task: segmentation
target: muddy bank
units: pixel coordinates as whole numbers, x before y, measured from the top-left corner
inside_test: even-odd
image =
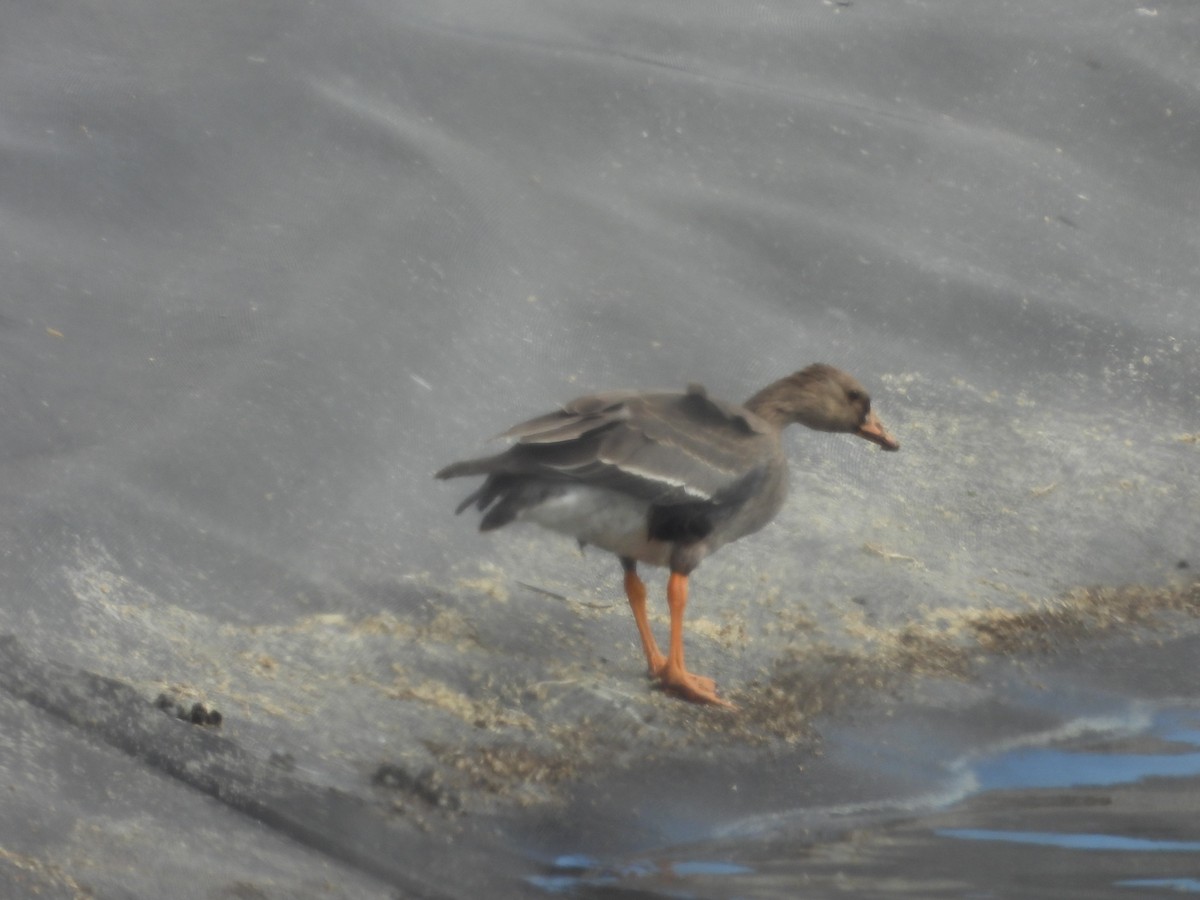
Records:
[[[523,627],[476,632],[454,617],[452,598],[441,597],[425,623],[325,618],[285,632],[288,640],[319,634],[326,651],[365,660],[364,645],[401,636],[428,649],[430,662],[419,681],[392,666],[393,680],[372,685],[404,719],[405,738],[356,757],[342,779],[319,776],[305,762],[303,742],[262,744],[255,729],[301,710],[246,702],[249,695],[231,684],[175,686],[182,701],[167,705],[150,690],[44,659],[12,638],[4,640],[4,680],[12,717],[49,716],[57,725],[39,721],[26,753],[54,732],[116,751],[102,766],[143,765],[196,793],[201,820],[213,815],[207,800],[319,852],[333,865],[416,897],[467,896],[485,884],[493,896],[519,896],[540,878],[566,878],[575,890],[598,890],[621,860],[674,859],[688,873],[687,861],[734,858],[751,873],[738,876],[769,892],[781,845],[809,860],[799,869],[782,867],[788,877],[834,878],[822,859],[834,853],[841,873],[848,864],[837,847],[853,846],[856,876],[879,886],[902,844],[942,858],[946,841],[961,842],[1017,821],[1026,832],[1053,831],[1087,807],[1123,827],[1141,814],[1169,831],[1171,810],[1144,791],[1121,803],[1024,790],[1010,797],[975,796],[955,764],[990,747],[1052,733],[1088,713],[1099,697],[1160,699],[1180,692],[1179,671],[1196,647],[1200,581],[1172,587],[1080,589],[1015,610],[962,615],[875,633],[856,653],[821,645],[777,660],[734,693],[740,713],[693,707],[661,694],[645,679],[575,669],[570,673]],[[296,649],[265,639],[254,664],[281,677]],[[606,611],[555,602],[557,631]],[[303,705],[337,687],[327,671],[319,693],[302,692],[291,701]],[[186,716],[192,693],[212,704],[205,717]],[[454,860],[453,875],[433,877],[429,860]],[[127,850],[134,859],[151,851],[133,835]],[[434,661],[449,653],[456,661],[435,677]],[[62,887],[41,859],[41,883]],[[983,851],[971,842],[955,860]],[[553,864],[564,857],[589,860],[588,864]],[[352,671],[346,681],[360,687],[364,674]]]

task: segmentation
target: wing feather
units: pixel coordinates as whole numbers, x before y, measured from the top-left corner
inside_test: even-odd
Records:
[[[503,435],[515,441],[511,449],[489,460],[490,471],[564,479],[610,488],[661,504],[713,501],[755,469],[771,459],[779,446],[775,434],[743,410],[713,401],[700,386],[691,385],[686,393],[658,393],[614,392],[579,398],[557,411],[514,426]]]

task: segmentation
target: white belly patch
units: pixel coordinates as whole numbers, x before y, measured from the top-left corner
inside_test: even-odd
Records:
[[[650,541],[647,534],[647,503],[623,494],[594,487],[577,486],[524,511],[519,519],[533,522],[613,553],[656,565],[667,565],[672,545],[658,541]]]

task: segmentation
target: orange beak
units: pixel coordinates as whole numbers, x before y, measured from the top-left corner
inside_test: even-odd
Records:
[[[888,432],[873,411],[868,413],[867,417],[863,424],[859,426],[854,433],[858,436],[877,444],[887,451],[896,451],[900,449],[900,444]]]

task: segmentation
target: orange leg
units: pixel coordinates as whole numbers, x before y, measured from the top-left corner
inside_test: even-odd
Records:
[[[687,601],[688,575],[673,571],[669,577],[667,594],[670,613],[670,642],[666,662],[656,673],[664,688],[692,702],[712,704],[735,709],[733,704],[718,697],[715,691],[715,682],[711,679],[689,673],[685,668],[683,641],[683,620]]]
[[[632,565],[626,564],[624,580],[625,592],[635,619],[650,674],[655,675],[667,662],[658,647],[648,621],[646,610],[646,588]]]

